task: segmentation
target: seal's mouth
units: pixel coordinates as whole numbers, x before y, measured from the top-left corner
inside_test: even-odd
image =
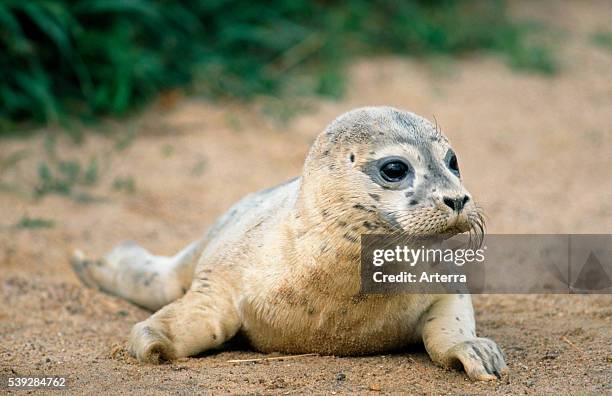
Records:
[[[445,241],[457,235],[467,233],[469,238],[468,242],[469,248],[477,249],[481,247],[483,242],[486,231],[486,226],[484,212],[480,207],[476,207],[475,209],[466,215],[458,216],[443,230],[430,236],[433,239],[440,241]]]
[[[387,225],[392,235],[421,239],[427,239],[434,243],[444,241],[451,238],[456,235],[460,234],[469,233],[469,247],[480,248],[483,242],[486,228],[484,212],[479,206],[475,205],[467,211],[452,217],[438,211],[412,212],[414,211],[394,211],[388,212],[378,211],[377,214]]]

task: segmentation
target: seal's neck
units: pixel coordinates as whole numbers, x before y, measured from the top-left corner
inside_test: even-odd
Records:
[[[299,267],[299,274],[306,274],[309,279],[308,283],[328,295],[337,295],[350,296],[358,293],[360,286],[360,229],[354,225],[359,223],[359,219],[355,218],[351,203],[340,192],[329,195],[328,185],[318,189],[306,182],[301,185],[299,192],[292,211],[292,217],[288,223],[288,240],[293,240],[292,255],[296,258],[295,263]]]

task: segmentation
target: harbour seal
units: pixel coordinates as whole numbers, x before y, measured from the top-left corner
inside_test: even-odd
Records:
[[[439,366],[463,368],[472,380],[494,380],[507,370],[502,351],[492,340],[476,336],[473,308],[469,295],[396,294],[392,295],[360,294],[359,258],[361,234],[401,231],[408,234],[422,235],[455,234],[473,230],[482,232],[482,215],[461,181],[457,159],[447,139],[435,125],[420,116],[388,107],[366,107],[345,113],[332,122],[315,140],[306,159],[301,176],[278,186],[245,197],[220,218],[203,237],[172,257],[155,256],[132,242],[121,244],[99,261],[88,260],[77,251],[71,264],[83,282],[158,312],[133,327],[130,337],[130,352],[141,361],[154,363],[194,355],[219,346],[241,332],[257,351],[270,352],[359,355],[385,352],[423,341],[430,358]]]

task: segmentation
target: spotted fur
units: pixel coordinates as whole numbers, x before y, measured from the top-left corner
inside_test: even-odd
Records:
[[[79,254],[74,258],[74,268],[85,283],[157,311],[148,319],[135,325],[130,336],[131,351],[141,361],[156,362],[194,355],[219,346],[239,332],[247,337],[255,349],[266,352],[304,353],[311,352],[339,355],[356,355],[386,352],[422,341],[433,361],[445,367],[462,366],[471,378],[481,380],[494,379],[506,369],[500,349],[492,341],[476,337],[471,298],[463,295],[361,295],[359,273],[360,235],[367,233],[453,234],[466,231],[482,235],[484,222],[472,198],[459,215],[443,204],[443,197],[468,195],[459,177],[450,171],[445,162],[450,145],[447,139],[435,125],[414,114],[387,107],[372,107],[353,110],[337,118],[316,139],[306,159],[301,177],[274,188],[247,196],[227,212],[202,238],[173,257],[154,256],[134,244],[120,245],[96,266]],[[372,164],[388,156],[400,157],[409,162],[414,174],[411,183],[399,187],[379,181]]]

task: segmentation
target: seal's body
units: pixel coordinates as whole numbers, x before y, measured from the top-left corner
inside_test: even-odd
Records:
[[[306,160],[302,176],[280,186],[247,196],[222,216],[200,241],[194,243],[172,258],[154,256],[131,242],[120,245],[102,260],[92,263],[78,253],[73,262],[74,268],[84,282],[158,312],[133,327],[130,341],[132,353],[142,361],[155,362],[193,355],[222,344],[239,332],[245,335],[256,349],[266,352],[307,353],[354,355],[385,352],[422,340],[433,361],[443,366],[463,366],[471,378],[482,380],[496,379],[506,368],[502,353],[494,342],[476,336],[470,295],[360,295],[360,234],[401,232],[416,235],[448,236],[467,231],[483,232],[482,216],[461,183],[456,157],[447,140],[436,127],[421,117],[389,107],[356,109],[338,118],[316,139]]]

